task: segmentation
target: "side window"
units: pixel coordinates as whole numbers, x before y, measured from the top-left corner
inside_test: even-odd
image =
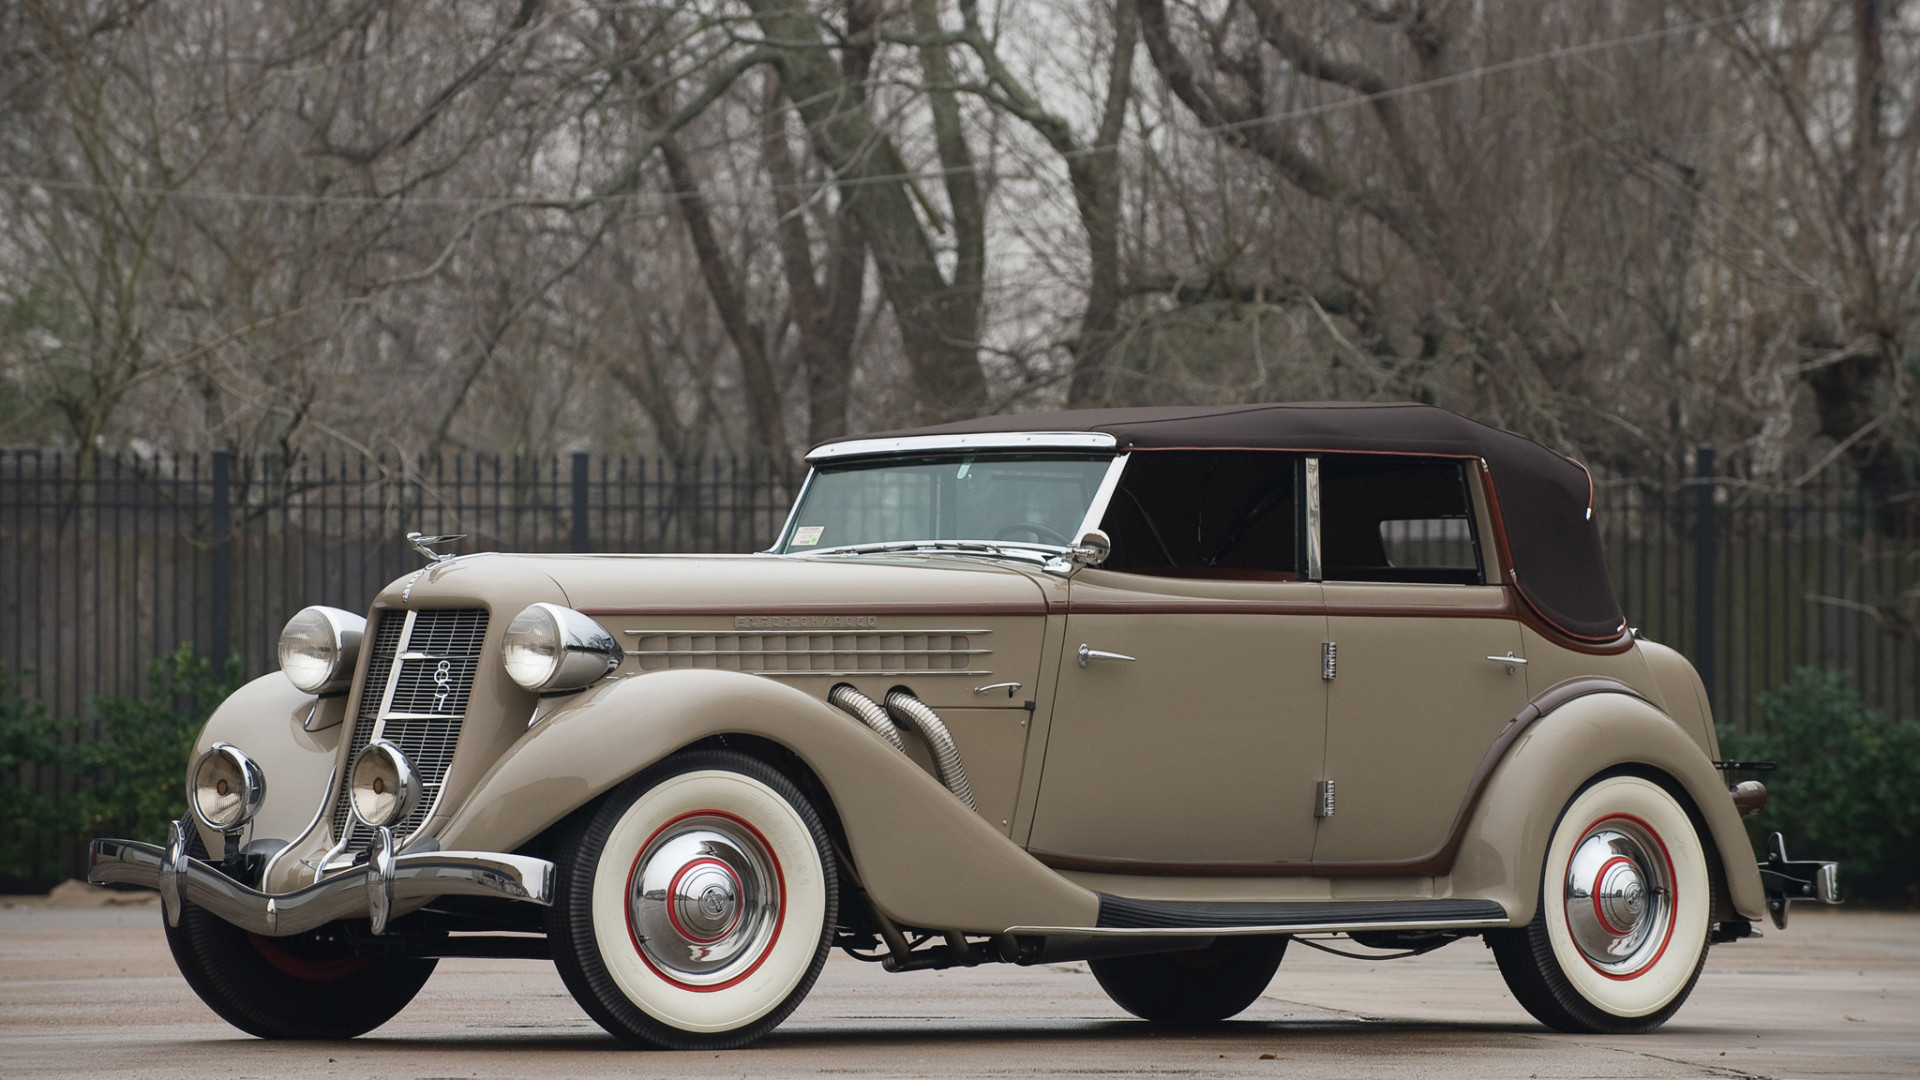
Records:
[[[1348,455],[1323,456],[1320,466],[1322,563],[1326,580],[1464,584],[1484,584],[1484,563],[1479,548],[1463,462],[1457,460]]]
[[[1113,551],[1102,568],[1167,576],[1292,580],[1297,574],[1297,486],[1300,455],[1257,451],[1167,451],[1134,451],[1101,525],[1113,540]]]

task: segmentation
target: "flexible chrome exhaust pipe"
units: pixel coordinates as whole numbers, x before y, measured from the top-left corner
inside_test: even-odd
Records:
[[[897,750],[904,754],[905,746],[896,726],[881,705],[848,684],[839,684],[832,688],[828,697],[829,702],[855,717],[886,740]]]
[[[966,777],[959,752],[946,726],[929,706],[904,689],[894,689],[885,696],[885,708],[896,722],[916,732],[925,742],[931,752],[938,778],[958,798],[971,809],[979,809]]]

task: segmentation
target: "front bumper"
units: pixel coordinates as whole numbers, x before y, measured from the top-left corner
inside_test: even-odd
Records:
[[[185,832],[176,824],[166,847],[121,839],[96,839],[91,842],[88,881],[97,884],[129,884],[159,890],[168,923],[177,926],[183,905],[189,902],[245,930],[270,937],[298,934],[339,919],[370,918],[375,933],[383,932],[393,904],[455,894],[551,905],[554,891],[553,863],[521,855],[470,851],[440,851],[393,854],[390,848],[364,863],[291,893],[266,894],[245,886],[208,863],[186,854]]]

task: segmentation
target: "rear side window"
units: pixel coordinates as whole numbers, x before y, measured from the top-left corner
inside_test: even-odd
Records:
[[[1322,560],[1325,580],[1453,584],[1484,584],[1484,565],[1466,482],[1465,461],[1354,455],[1323,456],[1320,466]]]

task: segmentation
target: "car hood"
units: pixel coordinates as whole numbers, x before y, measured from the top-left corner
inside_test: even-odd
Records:
[[[380,606],[441,606],[451,602],[481,601],[508,615],[511,604],[546,600],[566,604],[591,614],[673,614],[709,611],[734,613],[802,608],[828,612],[845,609],[906,611],[933,608],[999,609],[1002,613],[1045,612],[1047,578],[1036,569],[984,558],[898,554],[876,557],[745,555],[732,556],[479,554],[437,563],[391,583],[376,602]],[[531,581],[551,582],[548,588],[528,588]]]

